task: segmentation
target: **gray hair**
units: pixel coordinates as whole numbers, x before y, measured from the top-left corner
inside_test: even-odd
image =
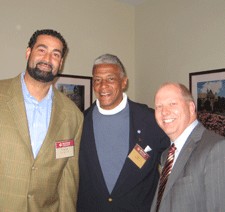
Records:
[[[119,70],[121,78],[124,78],[122,77],[126,76],[125,69],[122,63],[117,56],[110,54],[106,54],[102,55],[96,59],[95,59],[92,71],[92,73],[94,73],[94,69],[96,65],[103,64],[114,64],[118,66],[119,68]]]

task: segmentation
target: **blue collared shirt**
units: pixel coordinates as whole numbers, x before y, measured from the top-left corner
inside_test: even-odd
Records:
[[[42,145],[47,133],[50,121],[52,106],[52,104],[54,93],[51,86],[46,97],[39,102],[31,95],[30,94],[25,83],[24,78],[25,73],[24,71],[21,75],[22,93],[23,93],[26,111],[27,117],[30,136],[31,144],[34,157],[35,159]]]
[[[176,148],[177,148],[175,152],[175,155],[173,165],[173,167],[183,147],[186,142],[186,141],[191,133],[197,125],[198,124],[198,120],[197,119],[189,125],[183,132],[174,142]],[[171,140],[171,146],[173,142]]]

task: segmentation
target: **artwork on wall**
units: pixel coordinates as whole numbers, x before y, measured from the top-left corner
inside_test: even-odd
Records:
[[[192,94],[194,98],[197,109],[198,120],[208,129],[213,131],[221,135],[225,136],[225,69],[217,69],[219,70],[214,70],[198,72],[190,73],[189,76],[189,87]]]
[[[55,87],[60,91],[70,98],[78,107],[82,112],[92,105],[92,77],[81,76],[73,75],[69,75],[59,74],[54,82]]]

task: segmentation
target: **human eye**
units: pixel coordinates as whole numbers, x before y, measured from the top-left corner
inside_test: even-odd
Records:
[[[111,77],[107,79],[109,80],[107,81],[114,81],[116,79],[112,77]]]
[[[99,84],[101,81],[102,80],[98,78],[94,78],[93,80],[94,84]]]
[[[176,102],[172,102],[171,101],[170,106],[174,106],[178,104]]]
[[[155,108],[157,110],[161,109],[162,107],[162,105],[156,105]]]
[[[45,51],[45,49],[41,48],[39,48],[38,51],[42,53],[46,52]]]
[[[117,80],[117,78],[115,77],[110,77],[106,80],[110,83],[115,83]]]
[[[55,52],[54,51],[53,56],[56,58],[60,58],[61,55],[59,53]]]

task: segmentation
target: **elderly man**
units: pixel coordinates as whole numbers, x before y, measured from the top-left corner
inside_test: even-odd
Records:
[[[224,182],[225,166],[225,141],[223,137],[205,129],[196,119],[196,108],[192,96],[186,87],[180,84],[172,83],[166,83],[158,90],[155,96],[155,116],[158,124],[169,137],[171,140],[171,145],[170,150],[166,150],[162,155],[162,161],[163,167],[159,183],[153,203],[151,208],[151,212],[201,212],[224,211],[225,205],[225,186]]]
[[[83,115],[72,101],[52,86],[52,81],[57,75],[62,65],[67,46],[65,41],[61,34],[53,30],[45,29],[47,30],[37,30],[30,39],[26,53],[27,65],[26,70],[15,78],[0,81],[0,173],[0,211],[41,212],[75,212],[79,180],[78,157],[83,121]]]
[[[80,167],[80,180],[78,198],[78,212],[120,212],[124,211],[137,212],[146,212],[150,210],[150,206],[154,195],[158,180],[158,176],[157,163],[159,162],[162,151],[169,146],[169,139],[158,126],[154,117],[154,110],[149,108],[145,105],[139,104],[131,101],[123,91],[126,87],[127,83],[127,79],[124,68],[120,60],[115,55],[105,54],[95,60],[93,68],[93,86],[97,100],[85,113],[85,117],[81,142],[79,163]]]

